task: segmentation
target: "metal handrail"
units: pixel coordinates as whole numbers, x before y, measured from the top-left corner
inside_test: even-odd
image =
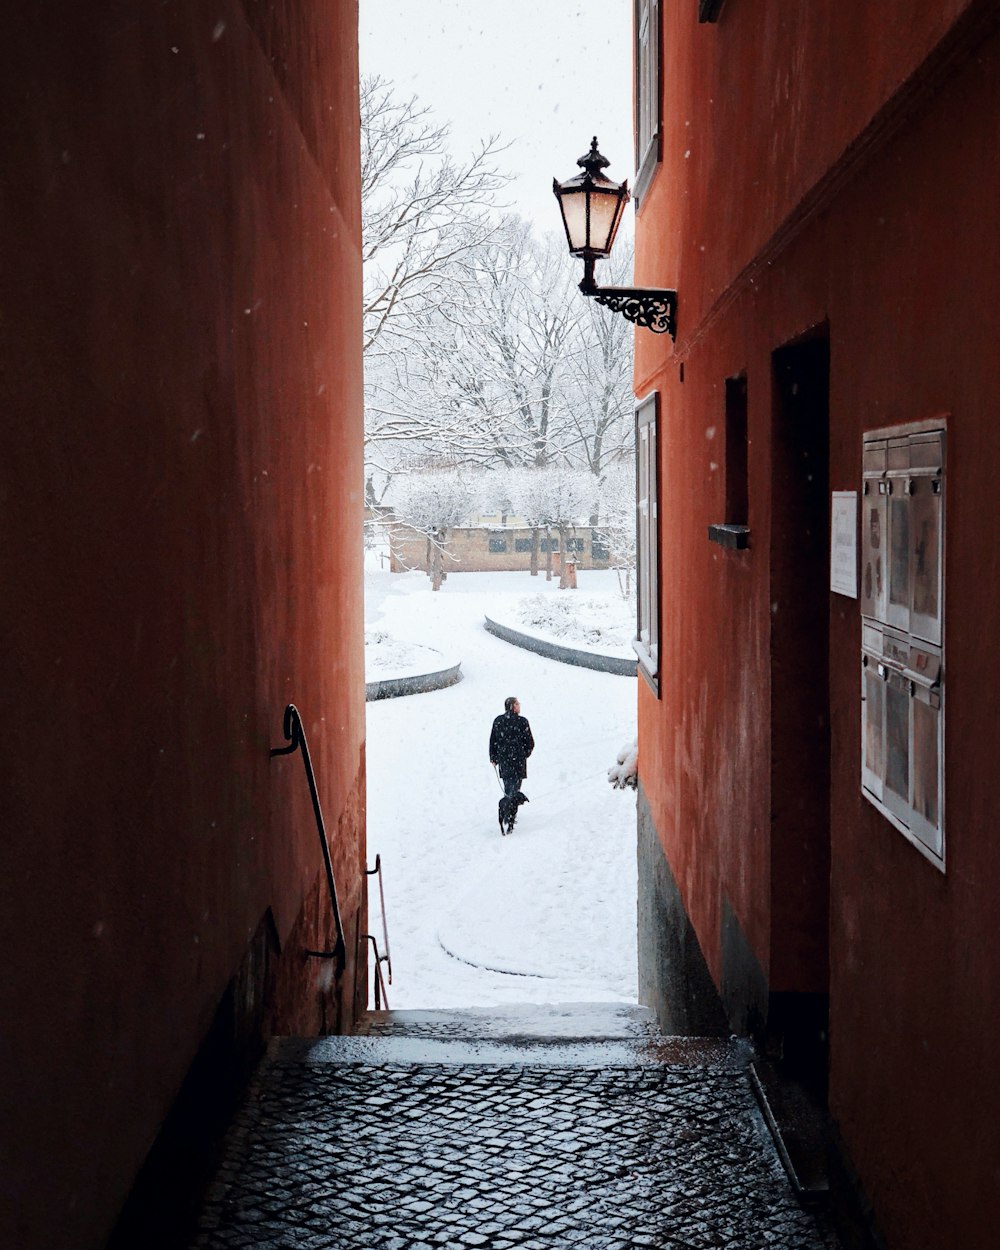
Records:
[[[270,757],[290,754],[301,748],[306,778],[308,783],[322,851],[336,932],[336,942],[334,948],[328,951],[306,950],[307,955],[323,959],[339,959],[342,965],[345,961],[346,946],[338,896],[329,845],[307,741],[300,714],[294,704],[287,704],[283,720],[283,732],[290,745],[270,750]]]
[[[382,921],[385,954],[380,957],[379,962],[386,962],[388,971],[388,984],[392,985],[392,966],[389,939],[387,929],[387,922],[384,898],[383,880],[380,854],[376,854],[375,867],[371,869],[366,869],[366,875],[377,875],[379,888],[381,917]]]
[[[383,1002],[386,1010],[389,1010],[389,1005],[385,982],[382,974],[381,967],[384,957],[379,955],[376,939],[372,934],[365,934],[364,938],[371,942],[375,956],[374,970],[375,974],[374,987],[375,1009],[381,1011]]]

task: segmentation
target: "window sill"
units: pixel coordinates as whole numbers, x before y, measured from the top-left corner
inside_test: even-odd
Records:
[[[637,672],[645,679],[655,696],[659,699],[658,663],[639,639],[633,639],[632,646],[638,658]]]
[[[732,550],[744,550],[750,547],[750,527],[743,525],[721,524],[713,524],[708,526],[708,537],[710,541]]]

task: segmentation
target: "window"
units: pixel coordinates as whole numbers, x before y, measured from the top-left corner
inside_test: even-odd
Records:
[[[944,780],[943,553],[945,458],[945,430],[932,422],[870,432],[864,436],[861,535],[862,561],[862,793],[932,862],[944,869]]]
[[[544,537],[540,539],[540,551],[544,553],[552,552],[555,553],[559,551],[559,543],[558,538],[550,538]]]
[[[566,540],[566,552],[584,552],[585,548],[585,544],[584,539],[577,537],[568,537]]]
[[[734,549],[746,549],[749,545],[748,465],[747,390],[746,378],[741,376],[725,379],[725,444],[723,450],[724,463],[725,523],[709,525],[708,533],[710,540]]]
[[[515,538],[515,552],[523,553],[524,552],[530,552],[532,549],[532,538]]]
[[[660,67],[660,0],[634,0],[635,60],[635,99],[636,173],[634,196],[637,209],[661,158],[661,125],[660,110],[661,90]]]
[[[636,410],[637,484],[637,559],[638,603],[637,636],[634,646],[640,661],[639,669],[658,693],[659,605],[658,483],[658,453],[659,395],[655,392],[639,403]]]
[[[726,524],[748,527],[748,443],[747,420],[747,384],[745,376],[726,379],[725,390],[725,468]]]
[[[593,559],[605,561],[610,558],[610,550],[607,536],[603,533],[594,532],[592,538],[592,543],[591,550]]]
[[[490,553],[506,553],[508,549],[507,539],[502,536],[490,536],[488,542],[488,549]]]

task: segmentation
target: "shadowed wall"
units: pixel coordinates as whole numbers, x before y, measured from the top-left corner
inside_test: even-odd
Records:
[[[5,991],[1,1242],[21,1250],[100,1247],[196,1056],[221,1027],[248,1063],[268,1031],[311,1032],[349,1028],[354,1012],[354,932],[363,901],[364,709],[361,585],[361,367],[356,4],[220,0],[220,4],[42,0],[8,22],[2,54],[3,160],[0,392],[2,396],[0,602],[3,870],[0,876]],[[302,949],[329,941],[331,925],[317,838],[299,758],[269,760],[287,701],[299,704],[310,737],[348,926],[348,968],[340,984],[326,983]]]

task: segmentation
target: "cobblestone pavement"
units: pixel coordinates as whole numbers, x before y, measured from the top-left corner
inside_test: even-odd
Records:
[[[448,1250],[549,1250],[578,1247],[588,1250],[708,1250],[834,1250],[836,1244],[820,1223],[796,1203],[759,1114],[738,1055],[695,1049],[679,1063],[647,1056],[621,1063],[621,1051],[582,1043],[572,1062],[551,1062],[560,1050],[528,1043],[510,1063],[508,1050],[485,1044],[454,1044],[448,1062],[397,1062],[391,1038],[373,1038],[361,1063],[358,1051],[330,1044],[275,1052],[233,1129],[225,1162],[204,1210],[196,1246],[201,1250]]]

